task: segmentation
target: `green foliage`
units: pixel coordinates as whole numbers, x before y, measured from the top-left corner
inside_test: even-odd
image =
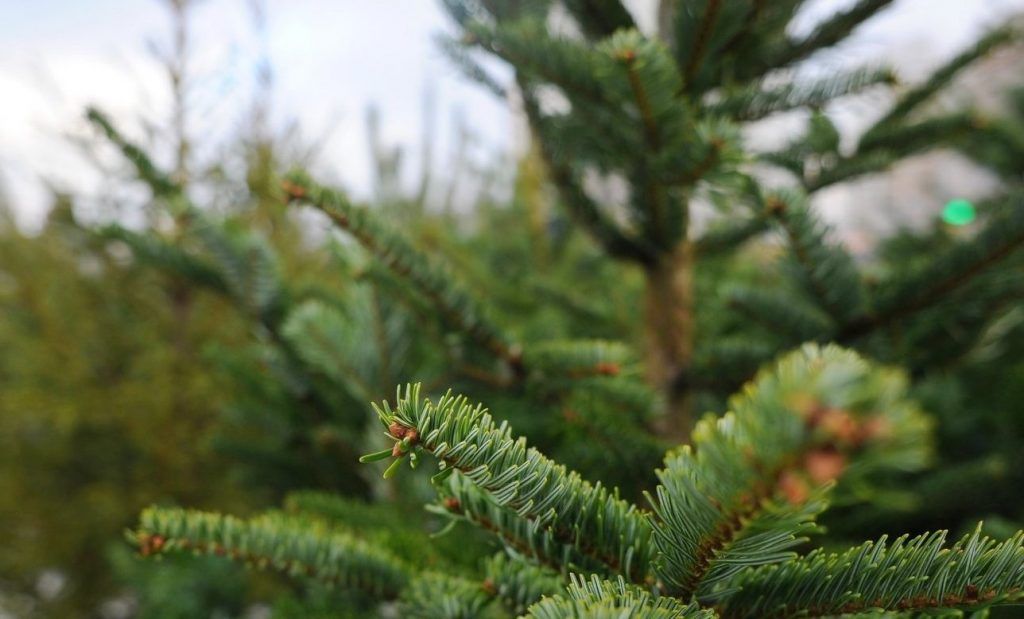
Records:
[[[216,514],[176,509],[150,509],[143,512],[135,541],[144,555],[181,550],[203,554],[224,555],[256,567],[272,568],[296,577],[315,578],[330,584],[361,590],[387,598],[396,597],[408,580],[407,568],[388,554],[340,531],[335,531],[314,521],[295,519],[271,514],[247,520]]]
[[[348,231],[369,251],[400,276],[407,278],[417,287],[417,293],[425,295],[439,313],[459,331],[464,332],[497,357],[515,363],[517,356],[499,328],[489,322],[472,297],[452,282],[450,276],[436,267],[403,239],[376,220],[373,214],[353,204],[339,192],[317,185],[304,174],[295,173],[286,182],[286,188],[293,200],[306,200],[319,208],[340,227]]]
[[[135,616],[145,619],[186,619],[210,613],[236,617],[244,612],[245,601],[251,585],[245,573],[216,556],[203,557],[181,554],[154,561],[141,557],[125,544],[118,544],[116,550],[111,552],[113,568],[121,584],[146,593],[138,599]]]
[[[408,458],[413,465],[426,453],[440,461],[435,484],[450,489],[441,512],[470,514],[466,519],[502,537],[513,558],[498,556],[485,565],[483,584],[450,573],[413,571],[388,553],[314,521],[268,515],[247,521],[216,515],[161,509],[146,511],[134,538],[144,554],[184,550],[227,555],[238,560],[376,593],[383,599],[400,598],[411,616],[478,617],[493,598],[504,598],[516,612],[539,596],[550,593],[560,578],[526,562],[527,558],[556,563],[565,571],[594,566],[617,582],[573,577],[567,593],[544,599],[529,607],[528,616],[751,616],[865,612],[875,609],[910,610],[978,608],[1018,597],[1024,558],[1020,534],[1000,545],[976,533],[944,551],[944,532],[886,545],[883,539],[836,555],[817,550],[801,558],[791,551],[813,527],[837,478],[846,485],[888,469],[921,467],[928,423],[905,397],[905,381],[899,374],[877,368],[846,350],[808,346],[780,361],[732,401],[732,412],[697,425],[691,444],[669,452],[650,513],[638,509],[560,467],[512,435],[506,423],[498,427],[482,407],[447,393],[435,401],[421,397],[417,386],[400,391],[393,407],[386,402],[376,409],[394,448],[368,459],[392,459],[386,477]],[[326,500],[304,495],[296,504],[323,505]],[[535,552],[561,544],[563,554]]]
[[[903,536],[888,544],[884,538],[838,554],[817,550],[797,562],[753,570],[738,580],[739,592],[723,604],[721,614],[725,617],[779,617],[796,615],[852,614],[871,611],[921,611],[928,608],[970,609],[1019,600],[1021,596],[1021,562],[1024,557],[1024,539],[1020,533],[1001,543],[981,535],[980,528],[947,548],[945,531],[910,538]]]
[[[252,499],[235,486],[209,483],[233,464],[212,446],[210,436],[221,429],[216,412],[226,404],[228,384],[201,350],[213,337],[232,347],[244,339],[244,329],[230,320],[231,310],[215,298],[195,297],[186,314],[168,279],[126,259],[125,252],[95,241],[88,229],[71,215],[71,202],[59,202],[42,229],[31,235],[0,225],[0,431],[0,529],[5,530],[0,558],[0,579],[15,591],[31,590],[43,570],[61,570],[67,582],[58,598],[36,605],[40,612],[62,617],[79,617],[116,589],[111,570],[106,568],[109,545],[132,520],[124,515],[168,496],[225,510],[241,509]]]
[[[501,95],[518,89],[536,148],[520,165],[509,204],[481,201],[468,213],[429,208],[429,177],[407,201],[398,187],[400,151],[381,145],[373,126],[378,203],[363,204],[297,170],[279,179],[276,145],[261,142],[228,205],[181,181],[94,109],[88,117],[124,156],[149,192],[144,228],[74,226],[55,257],[14,233],[3,255],[61,271],[51,290],[18,271],[13,288],[0,276],[0,300],[14,310],[0,337],[13,354],[0,360],[0,376],[17,383],[0,429],[13,428],[9,462],[60,462],[65,470],[114,477],[135,470],[158,487],[103,506],[123,518],[140,502],[199,504],[248,514],[284,497],[284,510],[246,518],[160,506],[146,511],[131,540],[146,555],[213,554],[290,575],[307,585],[274,603],[277,616],[570,617],[778,616],[975,609],[1020,597],[1020,534],[1001,545],[974,535],[947,549],[941,533],[827,553],[808,544],[835,517],[831,549],[897,522],[914,532],[942,527],[943,488],[1001,487],[1011,498],[949,508],[955,525],[987,509],[1019,517],[1019,421],[1008,415],[1018,397],[1021,359],[1020,280],[1020,118],[984,119],[972,110],[933,111],[928,104],[966,67],[1014,38],[1007,29],[992,33],[918,85],[907,86],[877,123],[846,149],[830,113],[834,102],[870,89],[900,89],[890,71],[866,67],[812,79],[801,62],[842,40],[890,0],[860,0],[795,38],[790,23],[806,3],[715,0],[663,3],[656,34],[643,33],[620,0],[564,0],[560,26],[549,0],[445,0],[459,31],[446,50],[469,76]],[[900,238],[865,260],[855,260],[810,206],[816,190],[888,168],[909,155],[952,145],[998,173],[1009,189],[984,206],[976,230]],[[755,153],[744,142],[745,124],[788,111],[808,112],[807,129],[776,152]],[[241,596],[269,596],[268,590],[204,589],[168,570],[164,584],[194,591],[180,600],[239,608]],[[287,203],[311,205],[355,242],[308,239]],[[921,475],[932,448],[931,425],[909,398],[910,390],[939,412],[939,461],[957,463],[935,478]],[[30,496],[40,486],[61,497],[23,464],[9,504],[50,517]],[[758,373],[758,368],[806,341],[837,341],[908,370],[910,379],[835,347],[805,346]],[[30,529],[1,561],[40,568],[21,543],[53,531],[50,521]],[[153,419],[124,431],[109,410],[154,411]],[[375,408],[385,436],[375,433],[369,399],[418,380]],[[389,460],[382,482],[355,464],[360,450],[368,461]],[[237,475],[254,494],[243,501],[219,494]],[[202,444],[201,458],[177,463],[184,439]],[[480,55],[494,56],[512,68],[506,85]],[[66,320],[63,310],[78,303],[96,321]],[[768,181],[757,162],[788,171],[785,181]],[[691,220],[697,205],[714,207],[706,228]],[[439,474],[396,474],[437,459]],[[162,600],[167,593],[140,576],[134,584]],[[998,437],[1003,452],[993,456],[980,438]],[[57,411],[50,426],[32,418],[37,410]],[[83,392],[89,407],[64,414]],[[982,387],[991,376],[1006,390]]]
[[[765,208],[773,215],[785,237],[791,250],[796,280],[811,299],[838,322],[844,322],[864,311],[864,296],[858,274],[848,253],[828,238],[828,231],[809,209],[801,194],[794,192],[782,192],[765,198]]]
[[[731,412],[718,419],[707,419],[697,424],[690,444],[669,453],[660,480],[655,511],[661,523],[655,526],[655,544],[660,551],[659,576],[668,587],[686,597],[692,594],[705,599],[745,567],[781,561],[792,556],[788,551],[799,543],[825,505],[818,489],[842,477],[861,476],[879,468],[918,469],[926,462],[927,422],[911,403],[899,398],[905,387],[902,377],[873,369],[848,351],[806,349],[780,361],[774,373],[762,375],[729,403]]]
[[[875,85],[892,83],[895,79],[891,70],[858,69],[848,73],[829,77],[807,83],[796,82],[784,84],[780,87],[766,89],[764,85],[759,83],[738,92],[725,95],[721,99],[710,106],[709,112],[748,121],[758,120],[773,114],[797,108],[815,108],[837,98],[855,93]]]
[[[525,614],[526,610],[544,597],[558,594],[564,587],[563,579],[553,572],[540,568],[534,568],[513,560],[508,554],[497,554],[486,563],[484,570],[486,575],[485,588],[493,589],[511,612],[517,615]]]
[[[1001,27],[993,30],[982,37],[971,47],[949,61],[931,74],[925,82],[901,94],[897,103],[869,131],[866,137],[899,120],[914,112],[949,83],[963,69],[980,58],[985,57],[994,50],[1012,41],[1017,37],[1017,33],[1009,27]]]
[[[579,557],[602,564],[631,578],[643,578],[650,558],[648,523],[636,509],[600,485],[593,485],[527,446],[524,439],[514,439],[507,424],[497,424],[481,405],[472,406],[463,396],[445,395],[435,403],[420,398],[418,385],[399,393],[394,410],[386,401],[377,410],[381,423],[396,440],[398,456],[390,467],[389,472],[407,456],[415,466],[420,451],[426,451],[443,462],[442,472],[458,471],[483,490],[497,503],[537,526],[548,528],[555,540],[570,546]]]
[[[615,617],[643,617],[653,619],[702,619],[716,617],[713,611],[700,609],[694,604],[684,604],[671,598],[655,597],[648,592],[628,584],[621,578],[616,581],[601,581],[595,576],[589,580],[574,578],[569,588],[567,597],[548,598],[530,608],[527,616],[536,619],[554,619],[568,617],[591,617],[603,619],[611,619]]]

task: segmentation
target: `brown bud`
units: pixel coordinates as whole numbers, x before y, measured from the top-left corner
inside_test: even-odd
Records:
[[[461,510],[461,505],[458,499],[454,497],[446,497],[443,501],[443,505],[445,509],[451,512],[457,512]]]
[[[838,478],[844,471],[846,464],[846,456],[833,449],[823,449],[810,452],[805,456],[804,463],[805,470],[812,481],[817,484],[822,484]]]
[[[388,428],[389,434],[396,439],[400,439],[404,438],[409,430],[407,427],[400,424],[396,421],[393,421]]]
[[[781,199],[774,197],[768,197],[765,202],[766,213],[772,216],[777,216],[781,215],[786,211],[787,205]]]
[[[821,415],[819,426],[829,437],[840,442],[851,443],[857,443],[859,438],[860,432],[857,421],[846,411],[841,409],[829,409]]]
[[[785,400],[786,406],[794,411],[810,425],[814,425],[817,418],[824,409],[820,402],[815,397],[808,393],[804,392],[796,392],[788,395]]]
[[[969,602],[974,602],[978,601],[979,597],[979,591],[977,586],[972,584],[968,584],[965,591],[965,599]]]
[[[394,457],[400,457],[404,453],[403,451],[401,442],[397,442],[393,444],[392,455]]]
[[[304,188],[288,180],[284,180],[281,184],[282,190],[290,197],[296,199],[304,197],[306,193]]]
[[[790,504],[797,505],[804,503],[809,498],[809,489],[806,480],[801,476],[792,471],[785,471],[779,476],[777,491],[781,493]]]
[[[497,594],[497,589],[495,585],[492,580],[488,578],[484,580],[481,586],[482,590],[488,595],[493,596]]]
[[[140,554],[147,556],[160,552],[166,542],[165,538],[159,535],[143,535],[140,539]]]
[[[891,426],[889,422],[886,418],[879,416],[875,416],[870,418],[861,424],[858,438],[861,442],[870,440],[883,439],[889,436],[891,431]]]
[[[609,362],[601,362],[596,365],[595,368],[596,373],[600,375],[613,376],[617,376],[620,372],[620,368],[618,364]]]

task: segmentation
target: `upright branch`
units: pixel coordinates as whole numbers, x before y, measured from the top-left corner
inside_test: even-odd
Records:
[[[387,229],[367,210],[353,204],[341,193],[319,185],[306,175],[294,172],[284,183],[284,189],[290,200],[308,203],[325,213],[334,223],[351,234],[369,251],[396,273],[413,281],[421,293],[427,296],[449,323],[466,334],[517,372],[521,371],[522,361],[521,351],[503,333],[498,327],[489,321],[475,299],[451,281],[450,276],[438,269],[435,264],[417,251],[402,237]]]
[[[660,476],[661,484],[652,500],[657,516],[653,539],[658,552],[657,571],[668,590],[682,597],[714,598],[744,566],[774,563],[793,557],[791,550],[809,533],[833,482],[851,475],[860,476],[874,468],[908,469],[922,466],[928,453],[922,448],[928,429],[927,422],[913,404],[899,397],[904,381],[898,374],[877,370],[847,351],[808,346],[782,359],[772,372],[763,372],[744,392],[730,401],[732,411],[719,419],[706,419],[696,426],[691,443],[669,453]]]

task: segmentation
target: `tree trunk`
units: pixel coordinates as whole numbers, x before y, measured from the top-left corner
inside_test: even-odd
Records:
[[[664,437],[682,442],[688,440],[693,421],[689,389],[678,389],[678,379],[689,367],[692,359],[694,330],[693,301],[693,260],[691,243],[684,241],[672,252],[664,256],[661,261],[646,270],[645,323],[647,342],[647,371],[650,384],[663,396],[665,408],[658,424],[658,430]]]

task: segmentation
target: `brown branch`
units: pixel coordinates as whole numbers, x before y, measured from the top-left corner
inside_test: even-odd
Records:
[[[771,197],[766,200],[766,208],[769,214],[776,218],[789,240],[797,260],[807,274],[807,280],[815,296],[833,319],[843,315],[842,309],[836,307],[828,301],[827,291],[819,280],[813,276],[813,264],[807,252],[807,248],[802,245],[796,233],[785,216],[786,205],[783,201],[776,198]]]
[[[657,261],[657,253],[653,248],[623,231],[613,222],[604,217],[597,206],[578,183],[570,167],[559,161],[544,134],[543,127],[543,118],[538,104],[523,75],[518,72],[516,79],[523,97],[524,110],[541,155],[545,164],[570,216],[595,239],[606,252],[613,257],[633,261],[647,266]]]
[[[703,18],[692,48],[690,57],[685,70],[685,75],[687,83],[691,82],[697,71],[700,63],[707,50],[707,46],[716,22],[717,22],[722,5],[722,0],[708,0],[708,2]]]
[[[757,20],[760,16],[765,6],[767,0],[753,0],[752,5],[746,17],[743,25],[722,47],[719,51],[719,56],[724,56],[733,51],[754,26]]]
[[[717,137],[710,141],[710,147],[708,152],[705,156],[696,166],[685,171],[673,180],[672,183],[678,185],[689,186],[695,184],[714,168],[718,161],[721,153],[725,146],[725,141]]]
[[[982,271],[1006,257],[1024,243],[1024,231],[1003,245],[998,247],[967,269],[951,275],[915,296],[911,301],[893,306],[884,312],[866,316],[848,323],[842,328],[836,337],[837,342],[845,342],[859,338],[879,328],[927,308],[935,301],[952,292]]]
[[[636,54],[633,49],[622,51],[620,58],[625,66],[628,80],[639,111],[644,130],[644,138],[651,155],[657,155],[661,148],[661,137],[648,94],[636,70]],[[651,206],[651,222],[650,231],[655,238],[668,232],[665,222],[668,207],[665,201],[666,196],[664,190],[650,173],[647,157],[642,155],[637,160],[644,179],[644,193]]]
[[[636,55],[633,49],[622,51],[620,58],[625,66],[628,80],[639,110],[645,131],[645,138],[649,146],[654,150],[660,150],[660,138],[657,126],[647,93],[636,70]]]

